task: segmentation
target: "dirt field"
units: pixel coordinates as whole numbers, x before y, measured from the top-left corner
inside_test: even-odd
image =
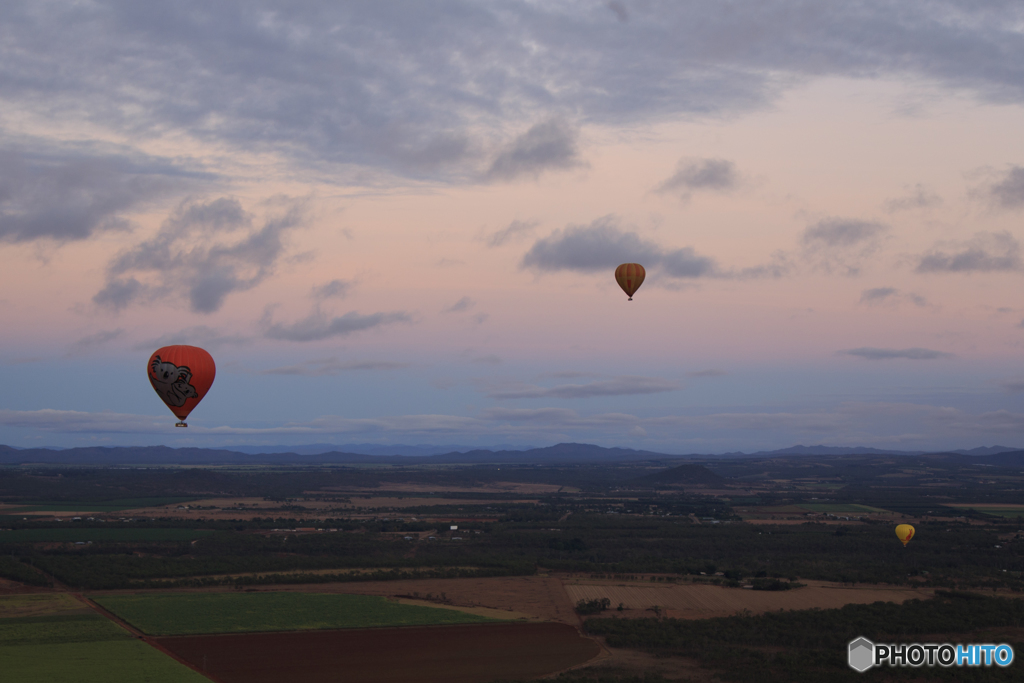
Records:
[[[22,594],[45,593],[53,592],[54,588],[32,586],[5,579],[0,579],[0,596]]]
[[[377,582],[360,582],[267,587],[267,590],[288,590],[373,595],[392,597],[399,596],[432,602],[443,597],[444,603],[454,607],[465,608],[483,607],[492,610],[481,614],[497,618],[499,613],[510,619],[540,619],[576,626],[580,623],[568,596],[558,578],[536,576],[483,578],[404,580]]]
[[[403,628],[160,638],[158,644],[224,683],[256,683],[286,681],[302,681],[308,683],[347,681],[362,683],[487,683],[499,678],[528,678],[555,672],[591,659],[601,651],[598,643],[579,635],[575,629],[563,624],[545,623]]]
[[[875,586],[862,588],[845,587],[825,582],[807,581],[807,587],[786,591],[762,591],[697,584],[653,584],[637,582],[582,580],[566,582],[565,589],[573,605],[580,600],[609,598],[613,613],[620,602],[626,611],[620,615],[627,617],[650,616],[649,610],[657,605],[664,616],[693,619],[733,615],[744,610],[756,613],[784,609],[839,608],[846,604],[885,601],[900,603],[913,598],[925,599],[931,597],[933,591],[900,587],[887,588]]]

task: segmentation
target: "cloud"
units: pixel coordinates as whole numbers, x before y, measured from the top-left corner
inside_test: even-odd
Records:
[[[590,372],[568,371],[556,371],[543,374],[539,377],[546,378],[573,379],[593,377],[597,377],[598,374]]]
[[[858,220],[838,219],[826,219],[806,228],[801,238],[802,243],[806,246],[813,248],[840,248],[859,247],[866,243],[871,243],[888,229],[879,223]]]
[[[311,315],[290,325],[271,322],[269,312],[263,317],[264,337],[271,339],[302,342],[317,341],[329,338],[347,336],[353,333],[401,322],[412,322],[412,316],[405,312],[382,312],[366,315],[353,311],[337,317],[331,317],[316,309]]]
[[[923,296],[912,293],[903,293],[892,287],[881,287],[863,290],[860,299],[860,303],[868,305],[882,305],[895,304],[902,300],[909,301],[919,307],[924,307],[928,305],[927,301]]]
[[[683,159],[678,162],[676,173],[657,187],[656,192],[663,194],[672,192],[677,193],[684,199],[688,199],[694,191],[703,190],[709,190],[722,192],[734,189],[738,183],[738,177],[733,162],[722,159]]]
[[[527,236],[532,233],[539,224],[537,220],[524,221],[514,220],[506,227],[491,234],[486,240],[487,245],[492,248],[499,247],[512,240],[517,240]]]
[[[470,309],[475,306],[476,302],[468,296],[464,296],[456,302],[450,306],[442,309],[442,313],[452,313],[468,311]]]
[[[470,357],[471,362],[479,364],[490,365],[500,365],[503,361],[500,357],[495,354],[486,354],[484,355]]]
[[[872,304],[876,304],[888,301],[898,294],[898,290],[891,287],[881,287],[877,288],[867,289],[862,292],[860,303]]]
[[[89,352],[91,349],[123,336],[125,329],[119,328],[114,330],[102,331],[81,338],[72,344],[66,355],[70,357],[82,355]]]
[[[184,344],[198,346],[209,349],[227,346],[242,346],[253,342],[253,337],[239,334],[226,334],[205,325],[200,325],[173,331],[156,338],[141,342],[132,347],[137,351],[150,351],[164,346]]]
[[[1000,233],[978,233],[970,241],[952,246],[953,251],[942,251],[935,249],[921,257],[915,271],[921,273],[950,272],[962,273],[981,272],[1019,271],[1024,268],[1021,258],[1019,242],[1007,232]]]
[[[300,364],[264,370],[258,374],[265,375],[331,376],[335,376],[344,372],[359,371],[383,371],[407,368],[410,364],[385,361],[356,361],[342,362],[333,357],[325,359],[307,361]]]
[[[629,18],[629,14],[624,4],[618,0],[610,0],[607,4],[607,6],[614,14],[617,20],[621,23],[627,23]]]
[[[354,283],[349,280],[345,280],[335,279],[321,286],[314,288],[312,294],[314,298],[318,299],[337,298],[342,299],[346,297],[352,288]]]
[[[860,273],[861,263],[878,250],[882,239],[888,231],[888,227],[880,223],[853,219],[827,218],[807,227],[802,234],[800,239],[805,259],[813,263],[819,268],[828,273],[838,270],[849,276],[854,276]]]
[[[687,377],[699,378],[706,377],[718,377],[727,375],[728,373],[719,369],[709,369],[705,370],[685,373]]]
[[[908,210],[922,208],[931,208],[942,204],[942,198],[921,184],[917,184],[909,189],[908,194],[902,197],[888,200],[885,203],[886,210],[891,213]]]
[[[177,191],[194,186],[199,174],[177,168],[171,162],[142,155],[109,154],[54,147],[47,143],[39,143],[32,152],[10,149],[0,150],[0,241],[23,242],[46,239],[62,242],[85,240],[101,232],[130,230],[131,225],[123,216]]]
[[[521,260],[520,267],[545,272],[568,270],[583,272],[606,272],[625,262],[639,262],[648,269],[657,268],[660,274],[673,278],[695,279],[705,277],[732,278],[750,278],[781,277],[792,268],[787,256],[780,251],[773,254],[770,263],[738,270],[722,270],[713,259],[699,254],[691,247],[670,249],[640,237],[636,232],[623,230],[616,216],[608,215],[597,219],[586,225],[570,225],[536,241]]]
[[[1024,208],[1024,167],[1015,166],[1007,172],[1006,178],[992,185],[990,189],[991,195],[999,207],[1010,209]]]
[[[485,179],[493,181],[508,181],[523,177],[537,177],[544,171],[569,169],[583,165],[579,155],[578,142],[578,132],[562,120],[552,119],[535,125],[514,140],[498,154],[485,174]]]
[[[459,180],[473,176],[489,144],[522,121],[569,115],[597,126],[662,121],[669,117],[720,117],[767,107],[785,91],[812,78],[869,76],[908,78],[971,92],[985,101],[1024,102],[1019,10],[1013,2],[964,3],[953,0],[906,0],[894,11],[891,3],[877,0],[845,4],[834,11],[810,11],[803,0],[741,0],[722,7],[696,3],[593,3],[589,5],[525,2],[469,5],[453,0],[404,5],[401,13],[384,3],[303,3],[283,9],[271,3],[227,0],[213,4],[61,3],[41,12],[19,4],[0,7],[0,24],[6,27],[0,73],[7,109],[34,123],[102,126],[128,139],[144,139],[183,133],[202,142],[277,153],[293,159],[357,173],[366,167],[405,177]],[[572,146],[536,145],[524,139],[493,159],[493,173],[516,176],[563,165],[573,159]]]
[[[692,278],[713,275],[718,268],[712,259],[698,255],[691,247],[673,250],[667,250],[652,242],[642,239],[634,232],[620,230],[616,217],[608,215],[597,219],[588,225],[571,225],[537,241],[523,257],[521,267],[544,271],[572,270],[591,272],[613,269],[623,262],[639,262],[649,268],[659,264],[669,276]]]
[[[165,431],[173,433],[173,426],[164,418],[107,412],[92,413],[88,412],[45,409],[29,411],[0,410],[0,426],[52,432],[77,433],[147,433]]]
[[[185,201],[166,219],[156,235],[119,254],[108,265],[106,286],[92,298],[96,304],[112,310],[120,310],[134,303],[150,299],[174,298],[184,293],[193,312],[212,313],[220,309],[229,294],[254,288],[271,275],[285,249],[284,238],[287,232],[305,223],[303,202],[285,200],[283,212],[266,217],[261,227],[252,227],[253,218],[236,199],[221,198],[209,202]]]
[[[1019,393],[1024,392],[1024,380],[1015,380],[1001,383],[1000,386],[1006,390],[1011,393]]]
[[[632,376],[623,376],[608,380],[600,380],[584,384],[569,384],[549,388],[530,386],[500,391],[493,391],[487,394],[487,398],[504,399],[537,398],[552,398],[573,399],[612,396],[637,395],[659,393],[677,390],[681,388],[678,384],[659,378]]]
[[[956,357],[952,354],[918,347],[903,349],[890,349],[870,347],[860,347],[860,348],[838,351],[839,354],[855,356],[868,360],[887,360],[898,359],[921,360],[948,359]]]
[[[480,414],[483,419],[492,421],[519,422],[565,423],[578,421],[580,417],[577,412],[569,409],[557,408],[523,409],[496,408],[483,409]]]

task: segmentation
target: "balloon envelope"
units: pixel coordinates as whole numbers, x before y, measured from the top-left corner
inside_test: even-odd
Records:
[[[619,285],[631,300],[634,293],[639,289],[645,278],[645,270],[642,265],[635,263],[625,263],[618,266],[615,271],[615,278]]]
[[[214,381],[216,369],[214,361],[210,354],[201,348],[183,345],[161,347],[153,353],[148,362],[147,371],[151,385],[168,407],[183,422],[191,411],[204,397]]]
[[[895,531],[897,536],[905,547],[913,537],[915,533],[914,527],[908,524],[902,524],[897,526]]]

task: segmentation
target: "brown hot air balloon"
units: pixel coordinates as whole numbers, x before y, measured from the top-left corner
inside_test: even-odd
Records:
[[[160,347],[149,359],[147,370],[151,385],[172,412],[179,418],[178,427],[188,427],[184,421],[191,411],[204,397],[214,381],[216,369],[214,361],[210,354],[201,348],[183,345]]]
[[[645,278],[645,270],[643,266],[637,263],[625,263],[618,266],[615,271],[615,278],[619,285],[627,295],[631,301],[634,293],[639,289]]]

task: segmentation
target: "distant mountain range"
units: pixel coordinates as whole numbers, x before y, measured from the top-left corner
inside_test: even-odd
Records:
[[[335,451],[314,454],[284,453],[250,453],[221,449],[183,448],[175,449],[163,446],[141,447],[87,447],[58,450],[50,449],[18,449],[0,445],[0,464],[40,463],[45,464],[148,465],[171,464],[177,465],[242,464],[393,464],[537,464],[638,461],[674,459],[681,457],[645,451],[603,447],[586,444],[559,444],[555,446],[526,450],[474,450],[431,455],[372,455]]]
[[[333,450],[325,452],[298,452],[294,449],[282,452],[250,452],[222,449],[152,447],[91,447],[60,449],[21,449],[0,445],[0,464],[150,465],[267,464],[319,465],[332,464],[525,464],[572,464],[677,460],[684,459],[761,458],[815,456],[835,457],[852,455],[873,456],[961,456],[980,463],[1018,465],[1024,462],[1024,450],[998,446],[933,453],[855,447],[797,446],[785,449],[748,453],[674,455],[633,449],[607,448],[589,444],[562,443],[554,446],[521,450],[492,450],[480,449],[429,454],[370,454]],[[429,449],[425,445],[402,449]],[[310,450],[319,451],[319,447],[309,446]]]
[[[753,453],[742,453],[724,454],[719,457],[760,457],[780,455],[904,455],[908,456],[923,455],[937,452],[935,451],[914,451],[879,449],[867,447],[846,447],[808,446],[798,445],[792,447],[771,451],[761,451]],[[968,450],[964,449],[951,450],[940,452],[974,456],[995,455],[1001,453],[1019,451],[1023,449],[995,445],[990,447],[980,447]]]
[[[336,452],[378,456],[383,455],[426,456],[478,450],[505,451],[521,451],[533,449],[532,445],[513,446],[506,445],[487,448],[454,444],[444,445],[407,445],[403,444],[387,445],[368,443],[340,445],[322,443],[296,446],[279,445],[273,446],[243,445],[230,447],[234,451],[250,454],[295,453],[301,455],[316,455],[325,453]]]

